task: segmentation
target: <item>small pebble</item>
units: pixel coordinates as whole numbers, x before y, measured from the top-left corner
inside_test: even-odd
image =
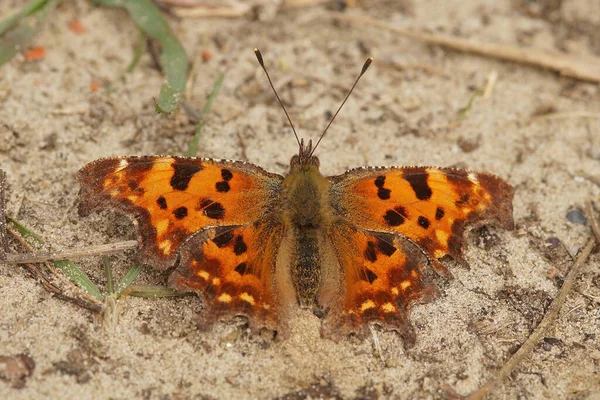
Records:
[[[546,238],[545,244],[546,242],[546,246],[552,249],[555,249],[559,247],[560,245],[561,244],[559,239],[555,237],[551,237],[547,239]]]
[[[586,217],[580,210],[576,209],[572,209],[567,212],[566,217],[568,221],[574,224],[587,225],[587,219]]]

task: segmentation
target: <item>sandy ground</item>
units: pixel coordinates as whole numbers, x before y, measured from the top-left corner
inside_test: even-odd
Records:
[[[0,356],[27,354],[36,367],[24,382],[0,380],[0,398],[197,399],[228,398],[444,398],[449,391],[465,395],[491,378],[541,320],[572,262],[569,252],[576,253],[590,237],[590,225],[566,215],[577,215],[586,200],[600,196],[600,94],[598,85],[559,77],[554,73],[431,47],[378,29],[335,22],[323,6],[278,12],[268,2],[251,16],[236,19],[168,20],[196,64],[188,103],[200,110],[218,75],[224,71],[226,79],[203,131],[200,156],[246,160],[283,175],[297,146],[251,50],[260,46],[280,93],[304,137],[317,137],[368,55],[376,59],[319,150],[323,173],[330,175],[360,165],[426,165],[466,167],[496,173],[515,186],[514,214],[517,227],[512,233],[492,228],[469,235],[468,269],[448,260],[455,280],[438,280],[441,298],[412,310],[417,336],[416,347],[406,350],[397,333],[376,331],[381,353],[372,339],[334,342],[319,337],[319,320],[308,311],[298,311],[293,320],[291,337],[282,343],[249,334],[241,324],[220,324],[211,332],[198,332],[193,321],[200,308],[196,298],[156,299],[127,298],[119,303],[119,323],[110,329],[93,313],[53,296],[20,267],[0,264]],[[0,163],[9,180],[8,213],[29,225],[59,250],[134,238],[133,226],[124,218],[102,213],[82,220],[76,213],[77,196],[76,171],[87,162],[103,156],[133,154],[183,154],[195,127],[182,112],[168,117],[154,113],[152,98],[157,96],[162,79],[147,52],[133,74],[119,80],[136,47],[137,31],[123,11],[94,7],[83,1],[64,1],[34,43],[47,49],[44,61],[27,63],[21,55],[0,69]],[[600,5],[597,0],[515,1],[389,1],[364,1],[346,13],[372,16],[398,26],[486,41],[600,56]],[[531,356],[490,398],[600,398],[600,255],[595,254],[586,265],[554,328]],[[101,261],[98,256],[78,263],[101,288],[106,284]],[[462,122],[457,115],[477,90],[483,88],[492,73],[498,80],[488,98],[477,97]],[[110,257],[118,278],[133,265],[133,252]],[[167,275],[147,270],[139,278],[139,283],[164,284]],[[22,2],[15,0],[0,3],[0,16],[4,17]],[[87,30],[79,36],[67,27],[77,17]],[[214,58],[203,63],[198,56],[208,49]],[[531,118],[560,112],[561,118]],[[100,83],[100,90],[91,92],[91,83]]]

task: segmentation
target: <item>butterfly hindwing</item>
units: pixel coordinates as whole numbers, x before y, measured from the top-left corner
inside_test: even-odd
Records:
[[[132,217],[137,222],[141,245],[141,251],[144,261],[163,269],[172,265],[179,247],[188,237],[208,226],[241,225],[251,223],[263,217],[277,200],[279,183],[283,177],[265,171],[251,164],[234,161],[162,156],[144,156],[140,157],[120,157],[101,159],[88,164],[79,171],[78,178],[81,185],[79,215],[84,216],[97,209],[112,209]]]
[[[448,254],[459,261],[463,261],[463,246],[465,233],[471,227],[490,223],[509,229],[513,227],[512,210],[513,188],[503,180],[491,174],[453,169],[423,167],[383,168],[362,168],[349,171],[342,175],[329,178],[331,183],[330,193],[334,207],[346,220],[351,221],[361,228],[369,230],[402,234],[423,249],[433,261]]]
[[[275,269],[277,253],[282,235],[282,226],[264,219],[259,223],[243,226],[206,228],[191,238],[181,246],[181,258],[177,268],[170,277],[169,285],[181,291],[193,291],[199,294],[206,308],[202,315],[202,326],[209,327],[218,319],[239,315],[248,317],[251,327],[256,328],[266,327],[272,330],[277,330],[279,325],[279,304],[275,295]]]
[[[415,337],[413,327],[409,320],[409,309],[414,302],[425,302],[437,296],[437,288],[429,282],[429,273],[426,268],[428,262],[426,256],[416,245],[400,235],[362,230],[350,224],[338,223],[330,230],[329,237],[335,250],[340,267],[344,271],[341,287],[341,298],[331,302],[332,305],[323,325],[323,331],[326,336],[340,337],[349,333],[355,333],[362,337],[368,332],[368,324],[374,322],[400,332],[408,346],[414,343]]]

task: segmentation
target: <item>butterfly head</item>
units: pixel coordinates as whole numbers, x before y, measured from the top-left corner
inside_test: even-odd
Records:
[[[290,165],[292,169],[296,167],[314,167],[319,168],[320,162],[317,157],[312,155],[314,149],[312,144],[312,140],[309,140],[307,144],[305,144],[304,139],[301,139],[299,143],[299,150],[297,155],[295,155],[291,158]]]

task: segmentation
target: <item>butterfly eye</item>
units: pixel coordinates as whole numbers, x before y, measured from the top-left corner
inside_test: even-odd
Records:
[[[293,167],[299,164],[300,158],[298,155],[294,155],[291,159],[290,164],[291,167]]]

